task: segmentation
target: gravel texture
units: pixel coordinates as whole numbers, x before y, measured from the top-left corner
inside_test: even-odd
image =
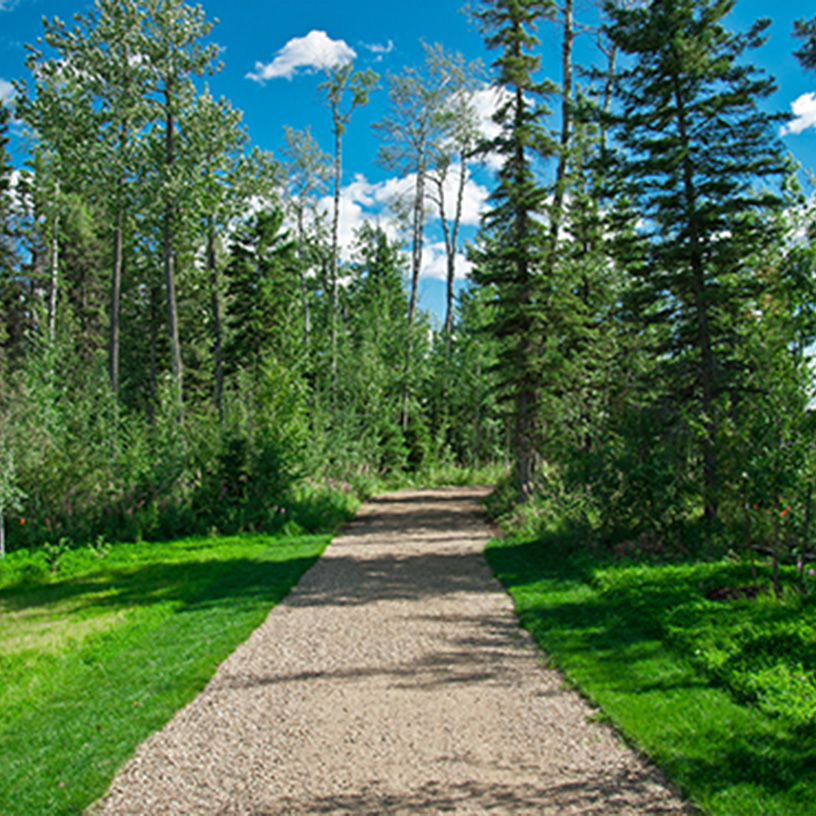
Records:
[[[107,795],[90,810],[94,814],[143,814],[153,816],[220,814],[504,814],[677,814],[693,812],[669,790],[659,774],[617,739],[609,727],[590,720],[592,710],[575,692],[564,689],[558,673],[543,666],[542,655],[518,626],[508,597],[492,577],[481,553],[490,533],[477,504],[487,488],[465,487],[401,492],[369,501],[291,594],[221,666],[207,688],[160,731],[146,741],[115,779]]]

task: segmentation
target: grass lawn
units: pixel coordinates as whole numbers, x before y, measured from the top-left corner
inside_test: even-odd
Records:
[[[53,575],[41,555],[13,554],[0,564],[0,811],[3,816],[43,816],[47,814],[77,814],[104,793],[112,776],[138,745],[200,691],[220,664],[265,618],[272,606],[283,598],[330,541],[330,535],[278,538],[246,533],[240,536],[188,539],[166,543],[120,545],[99,550],[84,548],[63,554]]]
[[[750,584],[748,568],[731,562],[654,566],[598,563],[589,552],[552,540],[521,541],[493,541],[486,552],[492,569],[513,596],[520,619],[547,654],[548,660],[588,697],[633,745],[657,763],[674,783],[703,813],[721,816],[814,816],[816,807],[816,598],[791,593],[779,602],[769,595],[753,600],[708,601],[706,594],[714,588]]]

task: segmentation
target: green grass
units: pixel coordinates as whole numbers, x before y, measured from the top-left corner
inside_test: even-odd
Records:
[[[217,667],[262,621],[324,549],[331,536],[272,537],[245,533],[234,537],[188,539],[167,543],[120,545],[94,553],[90,548],[67,552],[58,562],[59,574],[52,574],[42,555],[13,554],[0,564],[0,809],[3,815],[77,814],[104,793],[112,776],[143,739],[157,729],[202,689]]]
[[[572,548],[554,539],[533,541],[493,541],[486,552],[491,568],[512,594],[520,618],[556,666],[593,702],[630,742],[659,765],[678,788],[703,812],[720,816],[812,816],[816,811],[816,639],[816,604],[791,592],[780,602],[767,595],[757,600],[708,601],[705,592],[719,586],[741,586],[751,583],[746,566],[727,562],[666,566],[603,564],[586,549]]]

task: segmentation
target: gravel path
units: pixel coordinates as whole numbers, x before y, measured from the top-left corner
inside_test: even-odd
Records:
[[[222,666],[206,689],[162,730],[143,743],[92,814],[198,815],[209,814],[481,814],[678,814],[691,812],[663,783],[659,774],[619,742],[608,727],[587,720],[592,711],[576,693],[562,689],[558,673],[542,667],[541,654],[516,624],[510,600],[492,577],[480,553],[491,532],[477,513],[484,488],[465,487],[395,493],[369,502],[290,595]]]

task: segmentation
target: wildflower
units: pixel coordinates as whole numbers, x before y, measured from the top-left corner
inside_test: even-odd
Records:
[[[26,523],[24,518],[20,518],[20,524],[23,525]]]
[[[807,576],[813,577],[816,573],[813,568],[810,568],[807,573],[809,575]]]
[[[286,509],[283,507],[280,508],[280,513],[284,514],[286,513]]]
[[[780,517],[783,518],[786,516],[790,509],[790,507],[787,507],[781,512]]]

